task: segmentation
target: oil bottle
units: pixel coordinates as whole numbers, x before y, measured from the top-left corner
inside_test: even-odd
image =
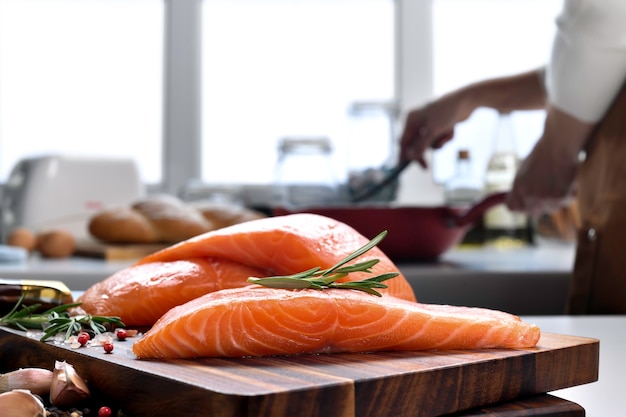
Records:
[[[500,113],[497,123],[493,152],[488,162],[485,178],[485,193],[490,194],[505,191],[510,191],[521,161],[516,149],[514,130],[510,113]],[[484,216],[484,223],[486,244],[501,247],[520,247],[532,243],[532,233],[528,216],[523,213],[510,211],[504,203],[487,210]]]
[[[483,180],[474,173],[470,150],[468,149],[459,149],[457,152],[455,171],[454,175],[445,183],[444,190],[446,202],[447,206],[455,208],[467,209],[478,201],[483,195]],[[459,246],[466,247],[481,246],[485,241],[483,220],[479,219],[468,229]]]

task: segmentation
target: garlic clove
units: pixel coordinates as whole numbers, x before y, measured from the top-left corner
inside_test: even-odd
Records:
[[[55,364],[50,392],[50,402],[56,406],[72,406],[89,397],[90,395],[89,389],[84,381],[78,374],[73,366],[65,362],[56,361]]]
[[[10,391],[16,389],[23,389],[28,390],[37,395],[47,395],[49,394],[52,381],[53,372],[47,369],[35,368],[23,368],[0,375],[0,393]]]
[[[42,401],[28,390],[17,389],[0,394],[0,414],[4,417],[44,417],[46,412]]]

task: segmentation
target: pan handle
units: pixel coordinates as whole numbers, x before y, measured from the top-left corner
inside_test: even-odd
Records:
[[[508,192],[500,192],[488,195],[464,212],[460,214],[456,214],[451,212],[448,221],[449,227],[462,227],[470,225],[474,223],[489,209],[497,205],[504,203]]]

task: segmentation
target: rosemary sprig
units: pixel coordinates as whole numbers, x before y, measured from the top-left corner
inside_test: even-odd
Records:
[[[387,231],[383,231],[369,242],[352,253],[329,269],[323,269],[316,267],[296,274],[284,276],[275,276],[263,278],[252,277],[248,278],[248,282],[272,288],[291,289],[312,289],[321,290],[333,288],[359,290],[377,296],[382,296],[376,289],[383,289],[388,287],[383,282],[399,275],[395,271],[371,277],[361,281],[339,282],[336,281],[354,272],[361,272],[372,273],[371,268],[378,263],[378,258],[350,265],[344,266],[349,262],[357,258],[370,250],[383,240],[387,234]]]
[[[96,335],[107,331],[106,324],[115,325],[121,327],[126,327],[119,317],[111,316],[95,316],[87,314],[82,314],[70,315],[69,310],[80,305],[80,303],[73,303],[56,306],[41,313],[34,313],[42,306],[39,304],[35,304],[28,306],[24,306],[23,301],[26,295],[22,295],[11,311],[4,316],[0,318],[0,326],[6,326],[15,328],[25,331],[29,329],[39,329],[45,331],[40,340],[45,341],[51,337],[59,333],[65,333],[65,339],[67,339],[73,334],[85,329],[91,329]]]

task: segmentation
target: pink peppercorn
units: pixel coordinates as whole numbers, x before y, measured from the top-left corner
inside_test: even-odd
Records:
[[[104,406],[100,408],[98,412],[98,417],[108,417],[112,416],[112,410],[108,407]]]

